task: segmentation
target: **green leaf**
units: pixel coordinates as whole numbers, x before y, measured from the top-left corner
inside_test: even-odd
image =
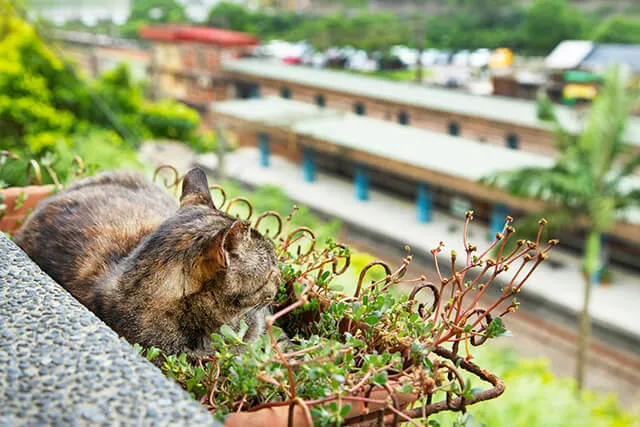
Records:
[[[380,319],[375,315],[372,314],[365,317],[364,322],[370,325],[374,325],[378,323],[379,323]]]
[[[237,333],[237,335],[238,339],[242,340],[248,330],[248,326],[244,320],[245,319],[241,319],[240,322],[239,330]]]
[[[346,417],[351,409],[351,404],[347,403],[348,404],[344,404],[340,411],[340,415],[342,418]]]
[[[146,357],[147,360],[151,361],[157,357],[159,354],[160,356],[161,351],[160,349],[153,347],[152,347],[147,350]]]
[[[220,332],[223,336],[229,340],[230,340],[234,341],[238,339],[235,332],[234,332],[232,328],[225,324],[225,325],[221,325]]]
[[[485,336],[488,338],[492,338],[500,336],[506,333],[507,329],[504,326],[501,317],[495,317],[492,321],[488,327],[485,332]]]
[[[372,382],[373,384],[382,386],[386,384],[388,379],[388,375],[386,371],[382,371],[384,372],[379,372],[373,375]]]

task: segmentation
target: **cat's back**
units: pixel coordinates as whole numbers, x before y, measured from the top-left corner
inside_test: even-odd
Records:
[[[78,181],[62,191],[41,202],[15,237],[16,243],[46,272],[75,295],[82,303],[89,303],[92,293],[90,287],[91,282],[102,278],[116,264],[133,250],[143,238],[178,209],[177,202],[162,189],[149,181],[140,173],[125,171],[113,171],[104,173]]]

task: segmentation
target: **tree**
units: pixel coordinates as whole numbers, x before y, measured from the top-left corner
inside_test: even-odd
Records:
[[[614,15],[597,26],[592,39],[597,42],[606,43],[640,44],[640,19],[628,17],[620,15]]]
[[[210,10],[207,22],[212,26],[218,28],[230,29],[230,30],[254,33],[255,29],[254,20],[251,11],[239,4],[224,1],[217,4]]]
[[[554,121],[558,129],[558,145],[562,152],[560,159],[550,168],[526,168],[515,171],[503,172],[487,178],[485,182],[503,187],[515,196],[545,199],[554,207],[547,214],[555,228],[585,227],[586,237],[583,264],[585,273],[584,302],[581,316],[576,367],[576,377],[579,388],[585,384],[585,365],[590,334],[589,308],[592,284],[598,280],[598,273],[601,269],[601,239],[614,225],[617,217],[633,206],[640,206],[640,189],[628,189],[627,180],[640,165],[640,155],[631,155],[631,145],[625,141],[625,130],[632,105],[638,95],[630,92],[631,73],[626,66],[613,66],[606,72],[600,94],[593,103],[584,124],[584,131],[577,136],[563,129],[555,116]]]
[[[568,4],[566,0],[535,0],[526,13],[523,28],[523,42],[527,48],[531,53],[542,54],[547,54],[563,40],[580,39],[583,37],[586,21],[583,14],[575,7]]]
[[[184,7],[180,3],[175,0],[133,0],[132,2],[130,15],[128,21],[142,21],[150,23],[179,23],[188,21]]]
[[[120,28],[120,32],[124,37],[137,38],[140,28],[146,25],[153,24],[176,23],[186,23],[189,21],[184,8],[180,3],[175,0],[132,0],[130,14],[125,24]]]

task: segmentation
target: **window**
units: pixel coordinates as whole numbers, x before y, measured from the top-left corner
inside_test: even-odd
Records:
[[[280,93],[281,97],[285,99],[290,99],[291,97],[291,91],[289,88],[285,87],[283,87],[282,89],[281,87]]]
[[[397,120],[399,124],[404,125],[408,125],[409,123],[409,115],[406,111],[402,111],[398,113],[398,117]]]
[[[519,140],[518,136],[514,133],[509,133],[511,134],[508,134],[506,139],[507,147],[511,149],[518,149],[519,147]]]
[[[451,121],[448,125],[448,133],[453,136],[459,136],[460,132],[460,127],[459,123],[455,121]]]
[[[365,115],[366,113],[366,109],[363,103],[356,103],[354,106],[354,110],[356,114],[361,115]]]
[[[236,97],[242,99],[260,98],[260,90],[259,85],[250,83],[237,82],[236,85]]]
[[[324,95],[318,94],[316,95],[315,96],[315,101],[316,105],[323,108],[326,104],[326,101]]]

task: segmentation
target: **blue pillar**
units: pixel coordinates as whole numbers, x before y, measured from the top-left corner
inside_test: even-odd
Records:
[[[257,135],[259,151],[260,151],[260,165],[265,168],[269,166],[270,146],[270,137],[268,134],[260,132]]]
[[[314,182],[316,177],[316,167],[315,152],[312,148],[308,147],[303,147],[303,177],[305,182]]]
[[[508,214],[508,207],[504,205],[500,204],[495,204],[492,208],[490,216],[489,240],[493,240],[497,232],[502,232]]]
[[[609,260],[609,249],[607,245],[607,239],[605,235],[601,235],[601,239],[600,243],[601,245],[600,254],[600,258],[598,266],[596,270],[592,274],[591,283],[595,285],[600,285],[602,281],[602,274],[605,269],[608,268]]]
[[[428,184],[423,183],[419,183],[417,191],[417,213],[418,221],[422,223],[431,222],[433,215],[433,193]]]
[[[356,197],[358,200],[365,201],[369,199],[369,179],[367,167],[363,165],[357,165],[355,171],[355,177]]]
[[[260,89],[258,84],[252,84],[250,90],[249,98],[253,98],[252,99],[256,98],[260,98]]]

